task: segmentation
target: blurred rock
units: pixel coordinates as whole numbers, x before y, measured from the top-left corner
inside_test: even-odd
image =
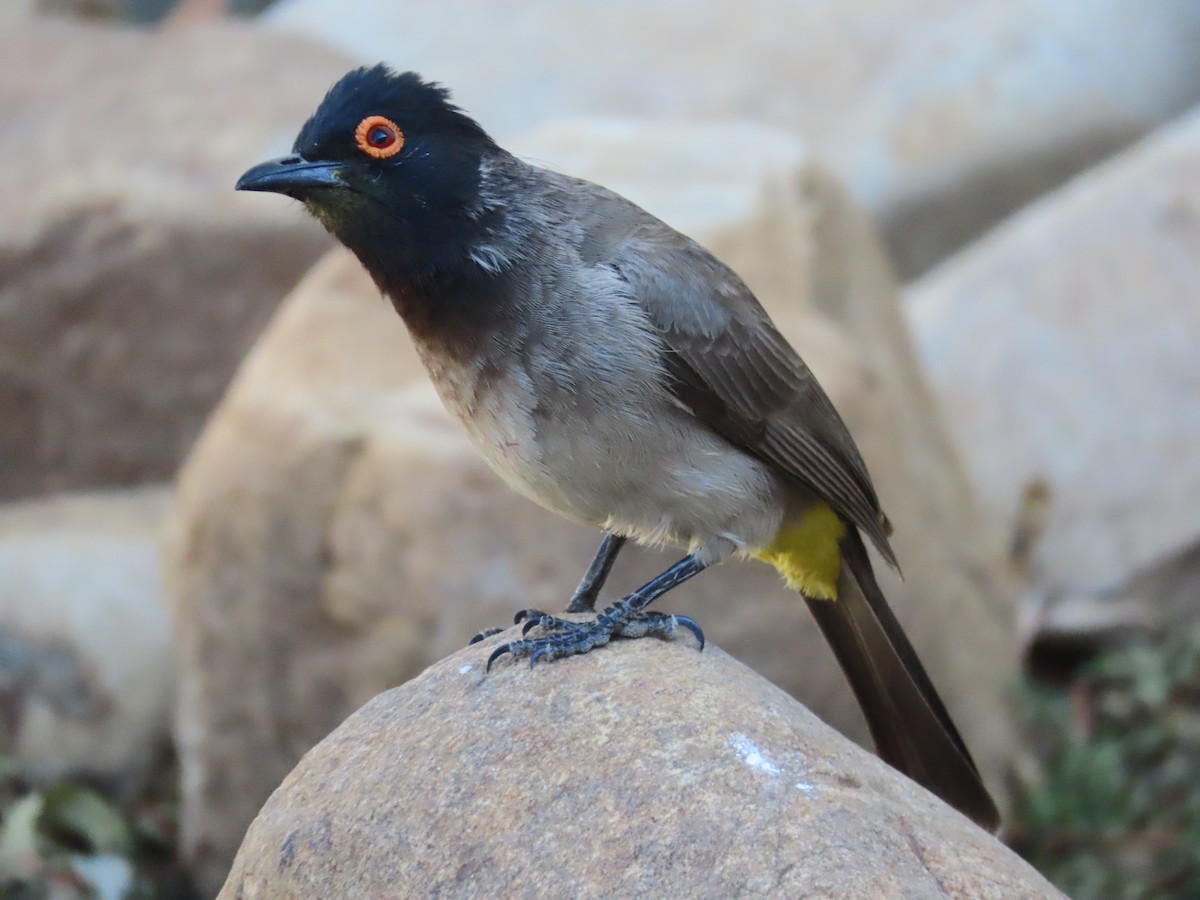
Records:
[[[1200,5],[1182,0],[1146,4],[1123,0],[1093,0],[1085,12],[1060,0],[862,0],[654,2],[564,3],[559,0],[526,0],[516,5],[474,0],[400,6],[388,0],[284,0],[264,16],[271,27],[330,41],[369,63],[384,60],[447,83],[461,104],[502,139],[560,115],[605,114],[752,120],[792,129],[811,140],[816,156],[830,160],[858,199],[873,211],[904,277],[921,271],[1025,202],[1200,100]]]
[[[1013,521],[1027,485],[1039,479],[1049,487],[1041,536],[1030,552],[1030,593],[1050,604],[1059,598],[1130,596],[1131,577],[1191,544],[1200,536],[1200,352],[1200,253],[1200,115],[1199,111],[1033,206],[913,286],[910,307],[920,349],[985,507],[996,522]]]
[[[0,24],[7,28],[11,28],[29,18],[36,13],[36,0],[8,0],[0,6]]]
[[[428,386],[401,322],[347,253],[331,255],[290,298],[243,368],[181,474],[168,558],[183,681],[177,736],[184,776],[184,849],[206,886],[216,889],[255,809],[306,749],[366,699],[453,651],[484,626],[507,623],[519,607],[562,608],[595,549],[598,533],[560,520],[517,496],[486,469]],[[996,545],[981,529],[904,337],[890,272],[871,228],[832,179],[811,163],[798,143],[764,127],[662,125],[601,120],[530,134],[525,142],[556,167],[608,181],[698,236],[743,273],[817,372],[856,431],[897,529],[896,546],[909,580],[882,576],[917,646],[997,790],[1012,741],[1001,692],[1016,670],[1015,625]],[[697,616],[711,636],[850,734],[866,739],[852,694],[801,603],[765,565],[724,565],[680,590],[667,605]],[[675,557],[634,548],[623,554],[608,596],[619,596],[665,568]]]
[[[72,16],[81,18],[114,20],[119,19],[124,15],[128,6],[128,0],[31,0],[39,12],[57,16]]]
[[[727,897],[742,896],[1049,898],[1061,895],[1018,856],[937,799],[835,733],[794,700],[713,646],[702,653],[682,641],[666,647],[625,641],[589,658],[562,661],[530,671],[523,661],[484,674],[478,647],[458,652],[404,685],[375,698],[305,756],[253,822],[218,900],[251,900],[349,896],[394,896],[410,892],[439,897]]]
[[[323,91],[348,65],[338,53],[300,39],[280,37],[230,25],[154,35],[50,20],[6,29],[0,36],[0,160],[0,459],[0,497],[28,496],[66,487],[138,483],[170,477],[272,309],[330,242],[318,228],[294,211],[235,194],[231,186],[246,166],[285,149]]]
[[[1089,660],[1104,649],[1125,645],[1134,639],[1159,636],[1177,629],[1190,630],[1200,618],[1200,544],[1198,540],[1136,571],[1120,584],[1103,590],[1069,592],[1058,589],[1036,593],[1022,612],[1022,631],[1030,645],[1030,652],[1039,662],[1068,664]]]
[[[1200,539],[1199,539],[1137,571],[1116,592],[1115,602],[1137,605],[1153,611],[1156,626],[1160,628],[1187,628],[1200,621]]]
[[[231,12],[247,13],[260,10],[269,4],[272,0],[35,0],[39,9],[49,13],[87,18],[117,19],[141,23],[155,23],[167,20],[174,24],[193,24],[218,18]]]
[[[159,532],[170,494],[164,487],[132,491],[63,496],[0,508],[0,753],[25,777],[37,782],[80,776],[98,778],[119,789],[131,789],[150,776],[153,763],[168,741],[174,682],[167,608],[161,590]]]
[[[224,17],[230,13],[231,7],[229,0],[181,0],[176,4],[172,3],[169,15],[169,22],[172,26],[189,25],[210,21]]]

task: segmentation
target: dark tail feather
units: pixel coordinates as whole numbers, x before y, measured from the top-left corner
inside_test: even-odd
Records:
[[[999,814],[964,743],[912,647],[878,587],[864,545],[856,530],[851,528],[842,542],[843,560],[838,600],[808,600],[808,605],[854,690],[881,758],[991,832],[999,827]]]

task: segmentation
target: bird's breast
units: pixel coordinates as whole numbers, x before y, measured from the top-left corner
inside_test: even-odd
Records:
[[[662,418],[662,405],[671,403],[654,345],[626,328],[623,338],[592,322],[583,322],[566,310],[552,318],[525,319],[520,329],[492,334],[466,351],[414,332],[414,339],[444,404],[461,422],[475,447],[495,472],[520,493],[565,516],[599,526],[627,505],[627,496],[638,494],[638,482],[652,478],[671,463],[673,440],[657,440],[656,429]]]
[[[722,547],[719,555],[765,542],[777,530],[782,514],[777,480],[763,464],[728,443],[698,422],[672,399],[658,370],[648,367],[644,378],[625,378],[603,370],[594,360],[582,359],[557,368],[536,353],[505,353],[497,357],[457,360],[425,347],[422,353],[445,406],[461,421],[472,442],[489,466],[515,490],[542,506],[568,518],[647,542]]]
[[[417,345],[437,391],[447,409],[460,421],[475,447],[492,469],[519,492],[532,497],[544,479],[542,456],[532,415],[536,402],[532,384],[516,360],[472,359],[456,359],[418,339]]]
[[[773,499],[778,483],[764,465],[714,433],[676,400],[664,367],[661,339],[641,307],[622,292],[623,285],[607,270],[544,272],[521,283],[519,314],[493,320],[497,325],[468,339],[462,330],[450,335],[409,327],[444,404],[462,423],[475,447],[494,471],[518,492],[565,517],[651,542],[715,544],[729,547],[754,546],[769,539],[783,514]]]

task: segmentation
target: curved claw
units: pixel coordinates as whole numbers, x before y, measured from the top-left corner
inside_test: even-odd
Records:
[[[536,609],[528,608],[518,611],[514,616],[513,624],[519,624],[525,620],[535,621],[546,614],[541,611]]]
[[[522,628],[522,636],[527,635],[529,631],[536,627],[540,624],[540,616],[536,617],[531,617],[526,620],[525,624]]]
[[[503,631],[503,628],[494,627],[492,628],[488,628],[478,633],[469,640],[468,646],[473,645],[482,641]]]
[[[510,643],[499,646],[489,657],[485,669],[485,673],[490,673],[490,670],[493,664],[498,658],[506,653],[511,653],[513,645]]]
[[[698,641],[699,645],[699,650],[703,651],[706,643],[703,631],[696,621],[687,616],[679,615],[675,615],[674,618],[676,626],[681,626],[691,631]]]
[[[530,669],[534,668],[538,661],[549,653],[549,648],[546,646],[540,646],[533,651],[530,657]]]

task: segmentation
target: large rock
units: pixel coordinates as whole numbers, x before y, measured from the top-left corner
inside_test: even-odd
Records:
[[[1049,490],[1041,537],[1031,550],[1031,586],[1042,597],[1128,593],[1122,583],[1200,538],[1200,358],[1196,341],[1200,331],[1200,111],[1035,205],[913,286],[909,310],[923,356],[983,503],[995,521],[1017,519],[1027,485],[1041,480]]]
[[[38,12],[58,16],[73,16],[92,19],[116,20],[121,18],[131,4],[129,0],[32,0]]]
[[[152,765],[168,744],[174,683],[168,614],[161,590],[160,529],[169,498],[166,488],[64,496],[0,508],[0,752],[24,777],[36,782],[72,777],[99,779],[118,789],[133,789],[152,775]]]
[[[169,563],[184,681],[177,733],[184,775],[184,851],[215,890],[253,812],[303,752],[359,704],[460,646],[482,626],[505,623],[519,607],[561,608],[594,550],[598,534],[560,520],[517,496],[484,467],[425,381],[402,324],[350,257],[340,253],[325,260],[291,298],[245,365],[181,475]],[[884,577],[915,642],[997,788],[1012,741],[1000,694],[1017,669],[1013,620],[994,542],[982,532],[903,335],[892,279],[872,230],[836,185],[789,138],[764,128],[615,123],[607,119],[529,135],[526,142],[558,167],[616,181],[632,197],[692,231],[744,274],[809,360],[858,434],[897,529],[896,544],[908,581]],[[866,737],[850,691],[799,601],[765,565],[729,565],[705,574],[669,600],[702,620],[710,635],[852,735]],[[632,588],[674,561],[670,555],[634,549],[623,555],[609,596]]]
[[[0,35],[0,173],[0,459],[0,497],[28,496],[60,488],[164,480],[172,474],[245,353],[278,302],[329,243],[317,227],[290,209],[251,201],[231,189],[241,171],[268,153],[285,152],[297,128],[326,88],[349,64],[339,53],[310,42],[227,25],[154,35],[47,20],[6,28]],[[279,60],[287,60],[287,77],[279,77]]]
[[[265,15],[274,27],[332,41],[367,62],[385,60],[445,82],[484,125],[507,136],[549,119],[578,114],[749,119],[785,127],[806,136],[878,218],[904,275],[920,271],[1023,203],[1200,99],[1200,4],[1093,0],[1085,12],[1060,0],[808,0],[708,0],[682,3],[627,0],[592,4],[529,0],[516,15],[511,6],[482,0],[399,5],[389,0],[284,0]]]
[[[838,735],[790,697],[717,649],[642,640],[530,671],[523,663],[501,664],[485,675],[478,649],[460,651],[406,684],[372,700],[304,757],[251,825],[219,900],[402,896],[475,897],[884,897],[1055,898],[1063,896],[1025,862],[936,798]]]
[[[36,13],[36,0],[9,0],[9,2],[0,5],[0,25],[10,28],[25,21]]]

